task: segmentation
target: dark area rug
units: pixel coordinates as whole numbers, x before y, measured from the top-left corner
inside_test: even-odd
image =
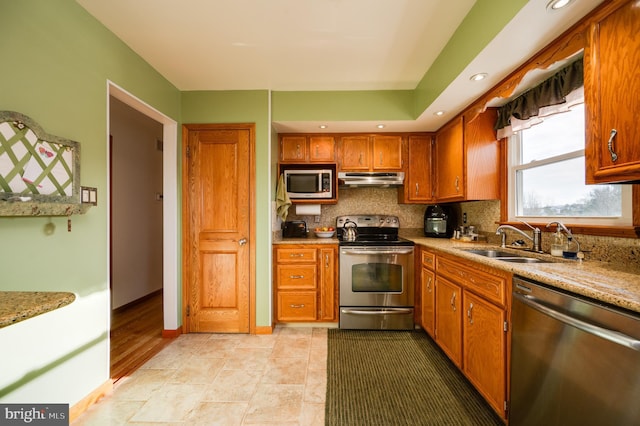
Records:
[[[330,329],[328,334],[327,385],[325,417],[325,425],[470,425],[500,425],[504,424],[460,372],[441,351],[424,331],[378,331]]]

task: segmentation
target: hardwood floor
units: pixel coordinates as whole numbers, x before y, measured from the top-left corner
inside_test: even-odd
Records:
[[[112,312],[111,337],[111,377],[114,382],[132,373],[174,339],[162,337],[163,323],[162,292],[161,290],[140,300],[116,309]]]

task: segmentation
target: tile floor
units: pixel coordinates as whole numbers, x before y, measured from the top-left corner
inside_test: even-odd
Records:
[[[225,425],[298,425],[303,426],[324,425],[324,415],[326,384],[327,328],[275,328],[273,335],[192,334],[182,335],[130,376],[119,381],[111,394],[102,399],[76,420],[72,425],[142,425],[146,424]]]

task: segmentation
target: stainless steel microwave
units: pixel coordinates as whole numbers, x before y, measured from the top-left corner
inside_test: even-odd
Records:
[[[284,179],[287,195],[292,199],[330,199],[334,197],[334,187],[333,170],[329,169],[284,169]]]

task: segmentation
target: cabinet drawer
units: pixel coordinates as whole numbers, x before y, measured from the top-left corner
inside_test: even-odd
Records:
[[[277,317],[278,321],[315,321],[317,309],[316,306],[316,291],[303,291],[301,292],[278,292],[277,295],[278,298],[277,303],[278,308]]]
[[[314,248],[283,248],[277,250],[276,259],[277,263],[308,263],[312,262],[315,263],[317,258],[317,250]]]
[[[434,270],[435,266],[435,259],[436,255],[433,253],[422,250],[421,253],[422,265],[427,268],[431,270]]]
[[[442,275],[489,300],[504,306],[506,303],[506,296],[505,292],[506,286],[506,278],[495,275],[476,269],[469,268],[457,262],[438,257],[437,262],[437,271],[438,275]]]
[[[316,289],[317,278],[316,274],[317,269],[315,264],[313,265],[277,265],[277,289]]]

